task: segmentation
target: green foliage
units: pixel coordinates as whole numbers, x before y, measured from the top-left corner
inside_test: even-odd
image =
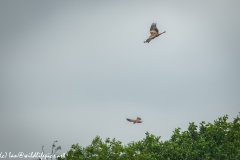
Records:
[[[215,120],[213,124],[203,122],[198,126],[193,123],[189,124],[188,130],[181,132],[179,127],[174,130],[170,140],[166,141],[160,141],[160,137],[157,137],[147,132],[145,138],[137,142],[132,142],[127,145],[122,145],[122,143],[113,139],[112,140],[108,138],[104,141],[98,136],[94,139],[90,145],[86,147],[82,147],[77,144],[72,146],[71,150],[67,154],[67,156],[63,159],[58,157],[58,160],[209,160],[240,160],[240,119],[238,116],[231,122],[227,122],[228,116],[226,115]]]

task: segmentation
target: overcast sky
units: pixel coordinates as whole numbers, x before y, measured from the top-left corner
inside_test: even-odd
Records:
[[[98,134],[101,138],[111,137],[121,141],[125,144],[143,139],[147,131],[158,136],[162,136],[162,140],[169,139],[174,129],[179,127],[186,130],[190,122],[200,123],[201,121],[212,122],[219,117],[228,114],[231,121],[240,112],[240,44],[240,30],[239,11],[240,1],[236,0],[194,1],[164,1],[160,0],[134,1],[125,0],[117,1],[60,1],[2,0],[0,4],[0,126],[0,152],[11,152],[16,154],[20,151],[26,153],[41,151],[41,146],[46,145],[46,152],[49,153],[52,142],[57,139],[62,147],[61,154],[70,150],[71,145],[78,143],[82,146],[89,145]],[[148,43],[143,43],[149,36],[149,30],[152,22],[157,22],[158,30],[167,32]],[[126,118],[135,118],[138,116],[142,118],[143,123],[134,125],[126,121]]]

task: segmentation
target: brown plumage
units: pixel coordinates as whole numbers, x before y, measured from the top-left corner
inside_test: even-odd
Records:
[[[153,39],[164,33],[166,33],[166,31],[165,31],[161,33],[158,32],[158,28],[156,27],[156,23],[152,23],[151,27],[150,28],[150,37],[145,41],[144,42],[144,43],[148,43]]]
[[[136,120],[130,119],[127,118],[127,119],[129,122],[133,122],[133,124],[138,123],[142,123],[143,121],[142,122],[140,117],[137,117]]]

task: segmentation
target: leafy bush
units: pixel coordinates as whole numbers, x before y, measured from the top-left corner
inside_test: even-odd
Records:
[[[112,140],[108,138],[104,141],[98,136],[94,139],[90,145],[86,147],[82,147],[77,144],[73,145],[65,158],[58,158],[58,160],[209,160],[240,160],[240,119],[238,115],[232,122],[227,122],[228,116],[226,115],[215,120],[213,124],[209,123],[201,122],[199,126],[198,126],[193,123],[189,124],[188,130],[180,132],[180,128],[175,129],[170,139],[166,141],[160,141],[160,137],[158,137],[152,134],[146,133],[146,137],[144,139],[137,142],[132,142],[127,145],[123,145],[120,141],[113,139]]]

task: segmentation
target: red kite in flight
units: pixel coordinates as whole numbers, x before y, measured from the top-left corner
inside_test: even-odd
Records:
[[[144,43],[148,43],[153,39],[164,33],[166,33],[166,31],[165,31],[161,33],[159,33],[157,28],[156,25],[158,23],[152,23],[150,30],[150,34],[151,34],[149,38],[145,41],[144,42]]]
[[[129,122],[133,122],[133,124],[138,123],[142,123],[141,118],[139,117],[137,117],[136,120],[130,119],[127,118],[127,119]]]

